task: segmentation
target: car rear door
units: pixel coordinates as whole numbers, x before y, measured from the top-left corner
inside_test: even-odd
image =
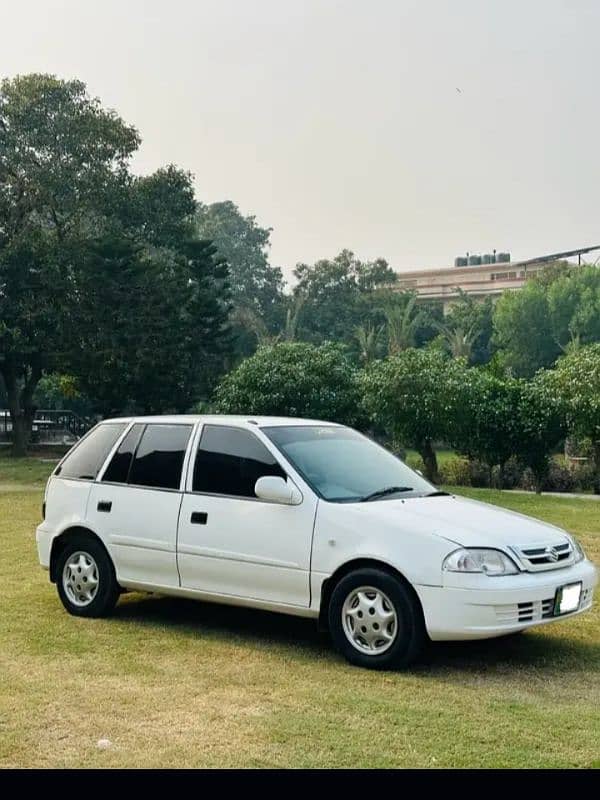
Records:
[[[211,423],[203,426],[190,464],[187,489],[181,507],[178,537],[178,564],[182,587],[218,594],[302,607],[310,605],[310,559],[312,536],[317,500],[312,493],[305,492],[300,505],[283,505],[259,500],[254,493],[255,480],[264,475],[288,476],[274,455],[253,431],[246,428]]]
[[[88,503],[88,516],[91,528],[103,531],[105,540],[114,560],[118,580],[127,585],[133,584],[170,587],[179,586],[176,553],[177,522],[182,498],[182,481],[188,446],[193,429],[192,424],[152,423],[135,423],[126,434],[97,483],[93,484]]]

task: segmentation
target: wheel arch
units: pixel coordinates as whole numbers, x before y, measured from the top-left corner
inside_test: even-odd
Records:
[[[91,529],[83,525],[74,525],[67,528],[54,538],[51,545],[49,571],[49,578],[52,583],[56,583],[57,578],[56,573],[56,566],[61,554],[74,535],[83,535],[88,537],[96,542],[103,548],[112,564],[113,562],[112,558],[101,538]]]
[[[358,569],[371,568],[379,569],[392,575],[406,586],[416,600],[424,620],[423,608],[419,596],[411,583],[402,572],[388,563],[374,558],[355,558],[340,565],[321,585],[321,589],[318,625],[320,630],[325,631],[329,630],[328,619],[328,612],[329,604],[334,588],[341,579],[350,573]]]

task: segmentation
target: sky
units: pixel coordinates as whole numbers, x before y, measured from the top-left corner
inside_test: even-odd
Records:
[[[208,203],[230,198],[262,225],[273,227],[271,259],[289,277],[296,262],[312,263],[349,247],[362,259],[385,257],[397,271],[452,265],[455,255],[500,250],[518,259],[600,243],[600,185],[598,75],[600,2],[593,0],[163,0],[0,0],[0,77],[39,71],[83,79],[92,93],[140,130],[144,142],[132,165],[141,174],[171,162],[194,173],[198,200]]]

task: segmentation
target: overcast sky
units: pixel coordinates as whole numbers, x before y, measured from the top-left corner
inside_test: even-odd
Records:
[[[289,273],[296,262],[331,257],[346,246],[363,258],[386,257],[396,270],[449,265],[458,253],[508,249],[518,259],[600,241],[600,166],[599,85],[600,2],[593,0],[187,0],[0,0],[0,75],[42,71],[85,80],[91,92],[140,129],[144,143],[133,167],[144,173],[170,161],[194,172],[198,198],[207,203],[228,198],[272,228],[272,260]]]

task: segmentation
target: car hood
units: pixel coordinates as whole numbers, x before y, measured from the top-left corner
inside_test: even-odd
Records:
[[[369,517],[367,524],[385,527],[396,526],[408,532],[433,534],[466,547],[492,547],[531,546],[539,544],[552,545],[563,543],[568,538],[564,531],[554,526],[527,516],[485,503],[452,495],[444,496],[383,500],[354,505],[358,515]]]

